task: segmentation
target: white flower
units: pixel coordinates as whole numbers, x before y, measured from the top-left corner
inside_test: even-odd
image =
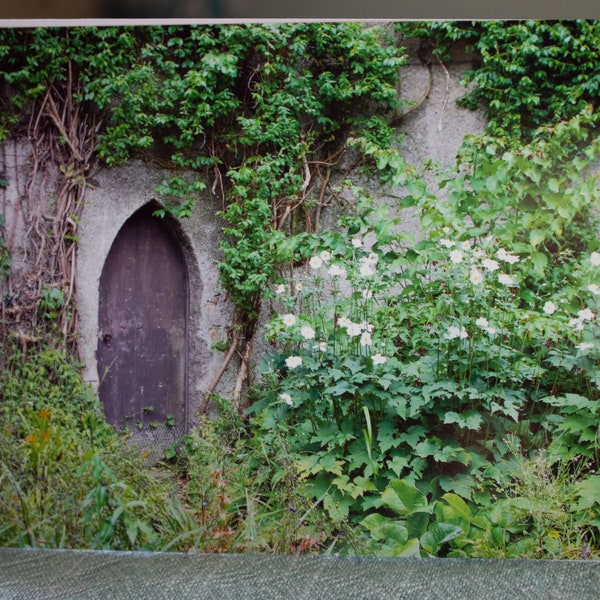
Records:
[[[443,246],[447,248],[450,248],[455,245],[453,244],[456,243],[452,241],[447,239],[441,239],[439,243]]]
[[[453,263],[457,264],[462,262],[463,258],[463,252],[460,250],[451,250],[449,254],[450,259]]]
[[[319,256],[323,262],[327,263],[330,260],[331,256],[330,252],[326,250],[324,250],[320,252]]]
[[[583,351],[588,350],[594,347],[594,343],[588,342],[583,342],[579,344],[575,347],[581,351]]]
[[[596,252],[592,252],[590,256],[590,261],[593,266],[600,266],[600,253]]]
[[[498,262],[494,260],[489,258],[486,258],[482,260],[482,266],[491,272],[495,271],[499,268],[499,264]]]
[[[364,321],[360,324],[361,329],[370,333],[372,333],[373,329],[373,325],[371,323]]]
[[[578,311],[578,316],[580,320],[585,321],[589,321],[593,320],[595,316],[593,312],[588,308]]]
[[[285,288],[286,289],[284,284],[280,284],[276,287],[275,292],[278,296],[279,295],[285,292]]]
[[[548,315],[552,315],[557,309],[558,308],[556,304],[551,301],[546,301],[543,307],[543,312]]]
[[[478,326],[490,335],[494,335],[499,331],[495,328],[490,326],[488,321],[485,317],[481,317],[476,320],[476,325]]]
[[[334,276],[345,277],[346,275],[346,270],[334,264],[330,267],[328,271],[330,275],[336,277]]]
[[[356,237],[352,239],[351,242],[354,248],[361,248],[363,245],[363,243],[361,239]]]
[[[497,252],[496,254],[499,259],[503,261],[508,263],[513,264],[520,261],[518,260],[520,260],[518,256],[508,253],[504,248],[500,248]]]
[[[303,338],[307,340],[314,339],[315,335],[315,330],[311,327],[307,325],[303,325],[300,330],[300,333]]]
[[[320,350],[318,351],[325,352],[327,349],[327,343],[325,342],[321,342],[312,346],[314,350]]]
[[[481,317],[476,320],[476,325],[485,330],[486,329],[489,327],[489,323],[487,319],[485,317]]]
[[[296,319],[295,315],[291,314],[287,314],[282,317],[283,324],[284,323],[287,327],[292,326],[296,323]]]
[[[368,299],[367,300],[372,298],[373,294],[372,290],[368,289],[363,289],[361,292],[362,295],[364,299]]]
[[[309,261],[309,266],[313,269],[317,269],[321,268],[323,264],[323,260],[318,256],[313,256]]]
[[[502,273],[498,275],[498,281],[502,284],[511,287],[515,286],[516,284],[512,277],[510,275],[503,273]]]
[[[337,322],[340,327],[347,327],[351,322],[347,317],[343,316],[339,318]]]
[[[290,395],[286,393],[281,393],[280,395],[279,393],[279,398],[288,405],[291,406],[293,405],[292,399]]]
[[[367,261],[361,261],[361,263],[359,269],[361,276],[366,277],[371,276],[375,274],[375,271],[371,262]]]
[[[472,245],[472,241],[470,240],[464,240],[460,245],[463,250],[468,250],[470,249]]]
[[[295,287],[296,291],[301,292],[303,289],[303,284],[301,283],[297,283]]]
[[[568,326],[573,328],[578,331],[583,329],[584,325],[583,326],[583,321],[579,319],[574,318],[569,321]]]
[[[483,280],[483,276],[481,272],[477,268],[473,267],[470,274],[470,281],[475,285],[479,285]]]
[[[285,361],[286,366],[290,369],[293,369],[302,365],[302,358],[298,356],[289,356]]]
[[[598,285],[594,284],[590,284],[587,288],[589,291],[595,295],[600,295],[600,288]]]
[[[364,347],[372,344],[372,338],[370,333],[365,331],[361,335],[360,341],[360,345]]]
[[[360,324],[351,322],[347,325],[346,330],[348,336],[353,337],[360,335],[362,333],[362,329]]]
[[[387,362],[387,358],[379,353],[377,353],[371,357],[373,362],[373,365],[385,364]]]
[[[447,339],[452,339],[461,338],[463,339],[468,337],[468,334],[464,328],[465,327],[449,326],[447,332],[444,337]]]

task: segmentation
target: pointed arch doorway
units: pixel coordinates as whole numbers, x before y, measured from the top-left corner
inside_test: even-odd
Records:
[[[188,386],[187,382],[189,289],[186,265],[181,245],[168,218],[154,217],[153,212],[160,206],[152,201],[140,209],[127,220],[115,238],[102,270],[99,288],[99,336],[97,350],[99,394],[107,421],[117,429],[128,428],[134,440],[148,439],[162,446],[168,445],[188,430]]]

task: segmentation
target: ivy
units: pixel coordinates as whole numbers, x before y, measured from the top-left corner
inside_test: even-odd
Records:
[[[19,120],[24,125],[49,93],[61,99],[63,87],[74,87],[74,100],[101,124],[94,155],[108,166],[120,166],[132,158],[150,159],[173,171],[172,179],[162,182],[157,192],[164,198],[164,209],[182,217],[189,216],[206,183],[221,202],[225,222],[220,268],[223,283],[236,308],[236,323],[245,329],[244,338],[251,341],[263,291],[286,253],[277,247],[286,235],[316,229],[329,181],[329,169],[340,160],[350,136],[354,139],[354,151],[371,157],[391,146],[394,135],[390,120],[400,108],[397,92],[400,68],[406,57],[390,27],[358,23],[270,23],[231,25],[57,28],[0,31],[1,78],[12,103],[2,114],[3,131],[12,131]],[[391,172],[404,168],[403,162],[392,161],[384,171]]]
[[[488,120],[487,134],[528,141],[539,126],[550,126],[578,115],[589,104],[597,106],[600,95],[600,40],[597,20],[537,21],[499,21],[409,23],[400,26],[406,36],[415,36],[427,41],[437,55],[448,59],[450,46],[456,42],[464,42],[478,64],[464,75],[462,83],[470,88],[459,100],[459,104],[472,109],[484,106]]]

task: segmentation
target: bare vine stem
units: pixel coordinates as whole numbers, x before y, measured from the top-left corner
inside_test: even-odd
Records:
[[[24,355],[28,344],[44,340],[49,343],[53,336],[40,335],[50,329],[60,333],[60,342],[65,350],[73,355],[77,355],[78,316],[74,300],[76,291],[75,268],[78,223],[82,213],[88,180],[95,170],[94,152],[98,127],[93,113],[87,113],[73,97],[78,91],[74,86],[71,66],[62,90],[51,84],[42,99],[32,111],[27,130],[30,147],[29,168],[23,194],[13,213],[13,229],[19,217],[23,219],[28,245],[25,256],[29,271],[9,274],[9,285],[15,299],[15,305],[3,311],[3,342],[9,333],[22,343]],[[59,290],[59,294],[45,298],[43,294],[53,289]]]

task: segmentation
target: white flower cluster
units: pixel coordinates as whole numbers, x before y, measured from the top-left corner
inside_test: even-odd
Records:
[[[450,340],[459,338],[460,339],[464,339],[468,337],[468,333],[463,326],[459,327],[454,325],[448,327],[447,331],[444,336],[444,338]]]
[[[315,338],[316,332],[310,325],[306,325],[306,324],[301,326],[299,331],[301,336],[306,340],[311,340]],[[290,327],[294,326],[297,322],[297,318],[293,313],[284,314],[281,318],[283,323],[286,327]]]
[[[281,401],[290,406],[293,406],[293,403],[291,395],[287,393],[282,393],[278,395]]]
[[[286,366],[290,369],[293,369],[298,367],[302,365],[303,363],[302,357],[293,355],[288,357],[287,357],[285,361]]]
[[[501,248],[497,251],[496,255],[500,260],[507,263],[512,264],[518,263],[520,259],[517,255],[509,254],[505,249]]]
[[[585,322],[593,321],[595,319],[595,315],[589,308],[578,310],[578,317],[574,318],[569,321],[568,326],[573,328],[578,331],[583,330]]]
[[[372,332],[373,328],[372,324],[366,322],[358,323],[353,322],[345,316],[343,316],[338,319],[338,325],[346,330],[347,335],[350,337],[355,337],[360,336],[360,345],[363,347],[372,345]]]
[[[490,326],[488,321],[485,317],[481,317],[477,319],[475,323],[479,327],[491,336],[496,334],[499,331],[494,327]]]
[[[378,262],[378,255],[374,253],[371,253],[367,256],[359,258],[359,271],[362,277],[367,277],[375,275],[376,271],[376,266]]]
[[[439,241],[440,245],[448,249],[451,249],[448,255],[450,261],[454,264],[461,264],[465,259],[465,253],[470,252],[472,265],[469,278],[472,284],[479,285],[484,281],[484,274],[486,271],[491,273],[499,270],[501,265],[500,261],[511,265],[520,261],[519,256],[507,252],[504,248],[500,248],[496,253],[497,260],[486,256],[482,250],[474,248],[474,242],[471,240],[465,240],[460,242],[454,241],[444,238]],[[518,284],[511,275],[504,273],[499,273],[497,277],[498,282],[508,287],[514,287]],[[474,264],[477,260],[481,261],[479,265]]]

